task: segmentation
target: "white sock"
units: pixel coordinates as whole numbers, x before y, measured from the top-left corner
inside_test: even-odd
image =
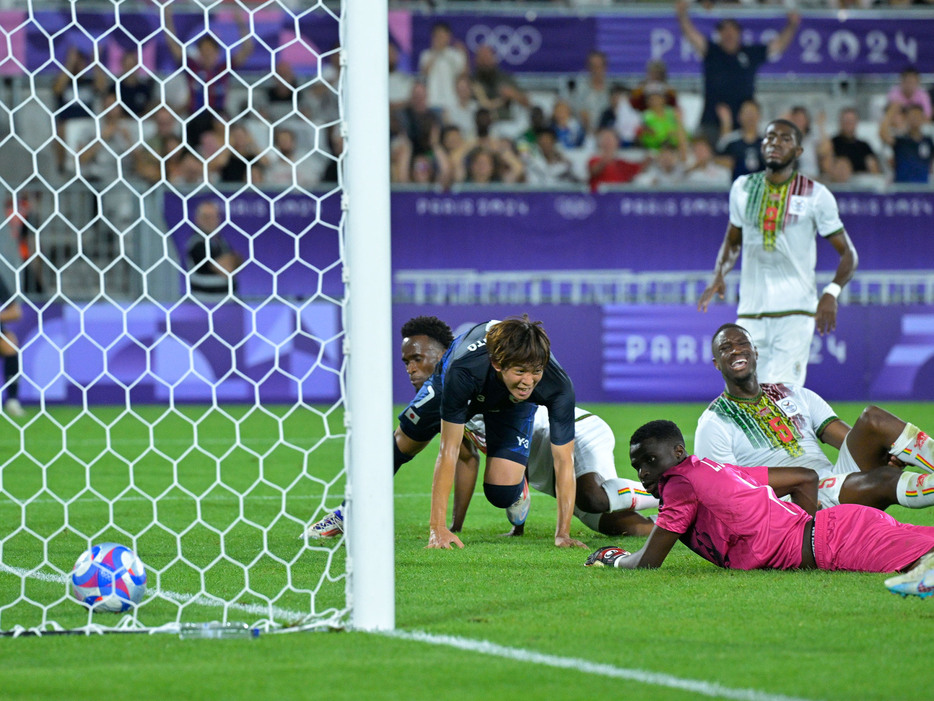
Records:
[[[637,511],[659,507],[659,501],[646,491],[640,482],[619,478],[604,481],[601,485],[608,497],[610,505],[609,512],[628,510]]]
[[[928,435],[912,424],[907,423],[900,436],[892,443],[889,453],[903,462],[920,468],[929,472],[934,472],[934,441],[931,441]]]
[[[914,472],[904,471],[899,480],[897,487],[897,500],[900,505],[910,508],[922,508],[934,505],[934,477],[930,474],[921,474]]]

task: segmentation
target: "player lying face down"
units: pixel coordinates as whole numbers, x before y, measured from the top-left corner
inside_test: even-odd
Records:
[[[629,568],[652,568],[660,566],[678,539],[706,559],[722,567],[734,569],[819,569],[876,572],[912,571],[886,581],[887,586],[898,593],[927,596],[926,583],[934,584],[934,556],[923,558],[934,550],[934,528],[900,523],[882,511],[862,505],[845,504],[817,511],[817,474],[811,470],[796,467],[770,468],[726,465],[687,454],[680,429],[671,421],[653,421],[637,429],[630,441],[630,458],[645,488],[662,501],[656,524],[642,549],[631,554],[619,548],[603,548],[593,553],[585,564]],[[780,501],[778,496],[790,495],[794,503]]]

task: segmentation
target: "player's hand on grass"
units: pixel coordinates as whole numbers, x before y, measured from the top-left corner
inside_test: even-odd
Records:
[[[461,540],[452,532],[446,527],[442,527],[436,528],[430,528],[430,534],[427,549],[451,549],[452,545],[457,545],[458,548],[463,548],[464,546]]]
[[[589,556],[585,562],[585,566],[610,567],[615,567],[618,560],[622,558],[631,556],[629,552],[619,547],[612,546],[598,549]]]
[[[555,535],[555,547],[579,547],[586,548],[588,546],[582,542],[567,535]]]

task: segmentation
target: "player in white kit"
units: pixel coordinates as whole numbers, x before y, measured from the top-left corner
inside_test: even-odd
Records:
[[[654,522],[635,512],[643,510],[657,508],[660,503],[646,491],[638,481],[618,477],[614,458],[615,438],[611,427],[601,418],[578,407],[575,410],[575,431],[574,464],[576,483],[575,515],[592,530],[608,535],[626,535],[645,536],[651,531]],[[537,491],[554,497],[556,493],[554,465],[551,454],[548,409],[542,406],[535,413],[527,472],[528,485]],[[485,433],[482,417],[476,417],[467,424],[467,435],[482,452]],[[509,535],[523,535],[524,524],[514,524]]]
[[[897,504],[910,508],[934,506],[934,443],[925,432],[876,406],[867,406],[852,428],[838,418],[831,407],[817,394],[803,387],[778,383],[760,383],[757,378],[756,351],[749,334],[744,328],[734,324],[724,324],[714,335],[712,345],[714,364],[723,376],[727,389],[708,406],[699,419],[693,451],[698,457],[735,465],[778,467],[799,466],[813,469],[819,476],[818,495],[822,508],[844,503],[860,504],[881,509]],[[834,464],[823,453],[820,442],[840,450]],[[901,469],[906,464],[925,470],[924,474]]]
[[[726,274],[734,267],[742,252],[738,321],[750,333],[759,353],[759,381],[804,385],[814,328],[822,335],[836,329],[837,296],[856,271],[858,257],[840,219],[836,199],[825,186],[796,172],[796,162],[801,153],[801,132],[792,122],[780,119],[768,124],[761,148],[766,167],[764,171],[741,176],[732,184],[729,200],[729,224],[717,258],[712,280],[699,299],[698,308],[705,312],[714,295],[724,298]],[[833,281],[824,288],[819,299],[816,290],[816,235],[826,239],[841,256]]]

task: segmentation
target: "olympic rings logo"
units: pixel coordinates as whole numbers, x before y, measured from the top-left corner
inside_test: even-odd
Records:
[[[596,204],[592,197],[586,196],[560,196],[555,199],[554,206],[557,213],[563,218],[567,220],[582,220],[591,216],[596,209]]]
[[[526,61],[542,47],[542,37],[540,32],[532,26],[524,25],[515,28],[505,25],[498,25],[494,27],[483,25],[475,25],[467,31],[465,43],[472,52],[482,45],[489,45],[494,49],[499,59],[511,65],[520,65]]]

